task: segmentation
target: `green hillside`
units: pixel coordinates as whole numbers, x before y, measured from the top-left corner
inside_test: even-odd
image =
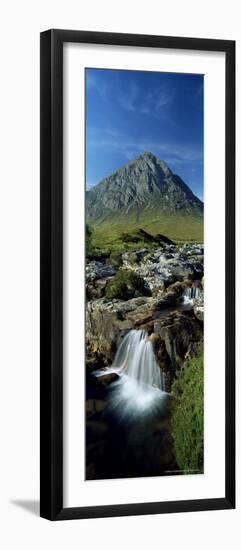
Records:
[[[137,245],[134,238],[131,244],[131,237],[128,243],[122,236],[128,234],[135,237],[139,229],[143,229],[149,234],[154,236],[160,234],[164,235],[176,243],[193,242],[203,242],[203,217],[183,216],[158,216],[152,215],[150,218],[142,216],[141,222],[137,223],[134,216],[113,217],[111,221],[102,222],[100,223],[90,224],[92,231],[92,246],[102,250],[119,251],[137,248]],[[146,246],[146,242],[138,242],[138,248],[142,245]]]

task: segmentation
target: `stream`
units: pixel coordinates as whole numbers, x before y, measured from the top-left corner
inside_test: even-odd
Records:
[[[111,366],[87,373],[86,388],[86,480],[97,479],[169,475],[180,473],[175,460],[175,455],[171,433],[170,422],[173,398],[166,390],[165,374],[158,365],[153,348],[152,335],[148,335],[144,330],[132,330],[128,332],[121,341]],[[180,304],[155,312],[158,319],[166,317],[173,312],[183,312],[191,310],[193,306],[193,301],[198,295],[199,289],[187,288],[183,294],[183,300]]]
[[[91,402],[96,407],[94,412],[87,419],[86,441],[87,445],[87,464],[86,479],[96,479],[164,475],[176,469],[169,426],[171,397],[165,390],[165,375],[161,371],[156,361],[151,340],[143,330],[131,330],[125,337],[121,343],[111,367],[96,372],[88,384],[87,404]],[[99,386],[93,382],[110,375],[115,375],[114,381],[106,387]]]

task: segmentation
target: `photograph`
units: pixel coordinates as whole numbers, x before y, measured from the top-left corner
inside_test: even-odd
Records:
[[[238,2],[164,2],[100,2],[14,1],[2,4],[1,122],[3,153],[1,159],[1,302],[2,324],[0,354],[1,373],[0,546],[3,550],[128,550],[133,544],[137,550],[149,550],[149,546],[169,546],[170,550],[208,550],[214,540],[217,550],[238,550],[241,524],[240,487],[236,482],[240,464],[241,430],[240,368],[235,369],[241,354],[241,290],[241,246],[235,247],[241,234],[241,184],[241,163],[236,161],[236,137],[241,136],[241,116],[237,117],[236,98],[241,93],[241,63],[236,63],[237,53],[241,59],[240,11]]]
[[[85,315],[85,481],[177,475],[201,475],[205,473],[204,452],[204,241],[204,74],[97,68],[86,68],[85,73],[85,272],[86,290]]]

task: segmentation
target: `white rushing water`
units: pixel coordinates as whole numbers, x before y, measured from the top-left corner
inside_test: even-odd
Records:
[[[137,381],[157,388],[165,391],[165,382],[164,375],[161,371],[154,354],[153,345],[146,332],[142,330],[131,330],[124,338],[119,347],[113,363],[113,369],[115,367]]]
[[[116,353],[112,366],[95,372],[95,376],[100,377],[107,374],[114,373],[118,374],[118,379],[110,384],[107,391],[107,405],[106,409],[111,416],[113,415],[121,422],[129,423],[137,420],[144,419],[149,421],[156,415],[160,417],[165,409],[165,404],[167,396],[165,389],[165,376],[162,372],[156,360],[152,342],[145,331],[141,330],[131,330],[123,339]]]
[[[193,302],[194,300],[199,298],[200,296],[200,288],[198,287],[186,287],[183,293],[183,300],[184,304],[193,304]]]
[[[161,371],[155,357],[152,343],[146,332],[142,330],[131,330],[123,339],[118,349],[111,367],[101,371],[96,372],[97,376],[112,372],[120,375],[124,374],[139,383],[156,388],[165,392],[165,375]]]

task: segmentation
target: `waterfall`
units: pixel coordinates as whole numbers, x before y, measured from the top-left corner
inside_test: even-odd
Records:
[[[120,375],[124,374],[139,383],[165,391],[165,376],[162,372],[156,360],[153,348],[153,345],[145,331],[141,330],[131,330],[123,339],[118,349],[111,367],[96,373],[97,377],[107,373],[114,372]]]
[[[131,330],[124,338],[119,347],[113,363],[113,368],[128,375],[141,383],[156,387],[164,391],[165,391],[165,384],[164,375],[161,371],[154,354],[152,342],[149,340],[146,332],[142,330]]]
[[[187,287],[184,289],[183,296],[183,300],[185,304],[193,304],[193,302],[194,300],[199,298],[201,292],[199,287],[195,286],[196,287]]]

